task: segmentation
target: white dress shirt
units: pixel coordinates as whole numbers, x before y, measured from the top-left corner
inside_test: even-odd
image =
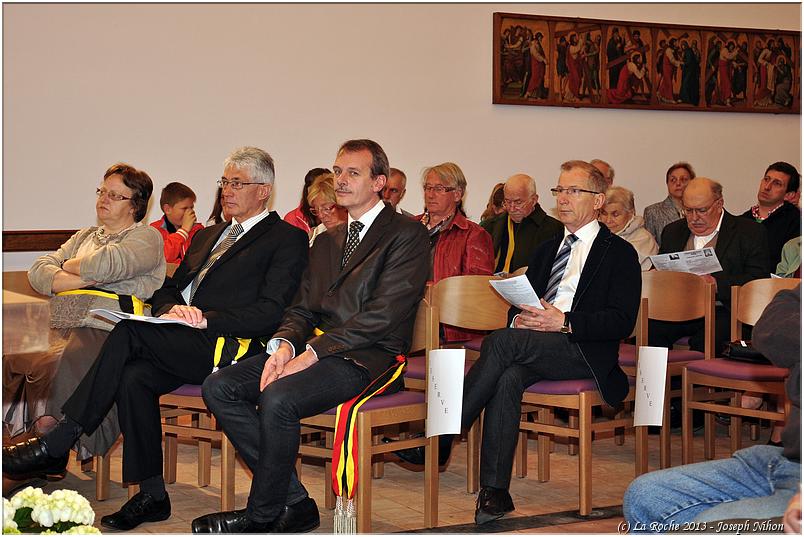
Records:
[[[596,218],[573,233],[579,238],[572,244],[570,256],[563,275],[559,283],[556,296],[553,302],[554,306],[563,312],[570,311],[579,280],[593,243],[597,236],[600,229],[599,223]],[[565,228],[564,235],[565,239],[571,233]]]
[[[708,235],[704,236],[694,236],[694,249],[697,250],[702,249],[708,242],[712,240],[719,231],[722,224],[723,216],[726,210],[722,210],[721,215],[716,228],[713,232]]]

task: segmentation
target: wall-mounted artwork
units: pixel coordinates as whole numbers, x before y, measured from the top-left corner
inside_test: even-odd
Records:
[[[800,33],[788,31],[685,26],[502,13],[494,13],[494,51],[493,102],[499,104],[675,110],[780,113],[801,113]]]

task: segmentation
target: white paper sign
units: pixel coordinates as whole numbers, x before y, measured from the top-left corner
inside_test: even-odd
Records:
[[[538,297],[526,275],[523,274],[518,276],[501,280],[490,280],[489,282],[492,286],[506,301],[515,306],[526,305],[533,306],[539,309],[544,309],[540,302]]]
[[[667,254],[661,254],[650,256],[653,266],[658,270],[682,272],[686,272],[698,275],[703,275],[723,271],[714,249],[710,247],[707,247],[702,249],[676,252]]]
[[[460,434],[464,377],[465,349],[439,349],[430,351],[429,358],[426,431],[426,437],[430,437],[445,434]]]
[[[636,390],[635,399],[634,426],[654,425],[662,426],[668,353],[668,348],[662,347],[640,346],[635,389]]]
[[[154,324],[178,324],[191,327],[194,327],[185,321],[173,319],[164,319],[155,317],[136,315],[123,312],[98,308],[89,310],[93,314],[111,321],[115,324],[121,320],[132,320],[151,323]]]

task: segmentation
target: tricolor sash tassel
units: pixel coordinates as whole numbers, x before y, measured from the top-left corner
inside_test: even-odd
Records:
[[[370,384],[358,395],[352,399],[337,406],[335,436],[333,446],[332,485],[336,498],[333,532],[337,534],[353,534],[357,533],[356,516],[356,507],[354,499],[358,477],[357,429],[355,425],[360,407],[373,396],[381,394],[401,375],[406,364],[406,358],[401,355],[396,357],[397,364],[392,366]]]

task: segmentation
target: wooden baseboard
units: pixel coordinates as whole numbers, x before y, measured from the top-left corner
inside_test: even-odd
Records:
[[[3,252],[26,252],[49,251],[55,251],[68,239],[78,231],[76,230],[19,230],[7,231],[3,230]]]

